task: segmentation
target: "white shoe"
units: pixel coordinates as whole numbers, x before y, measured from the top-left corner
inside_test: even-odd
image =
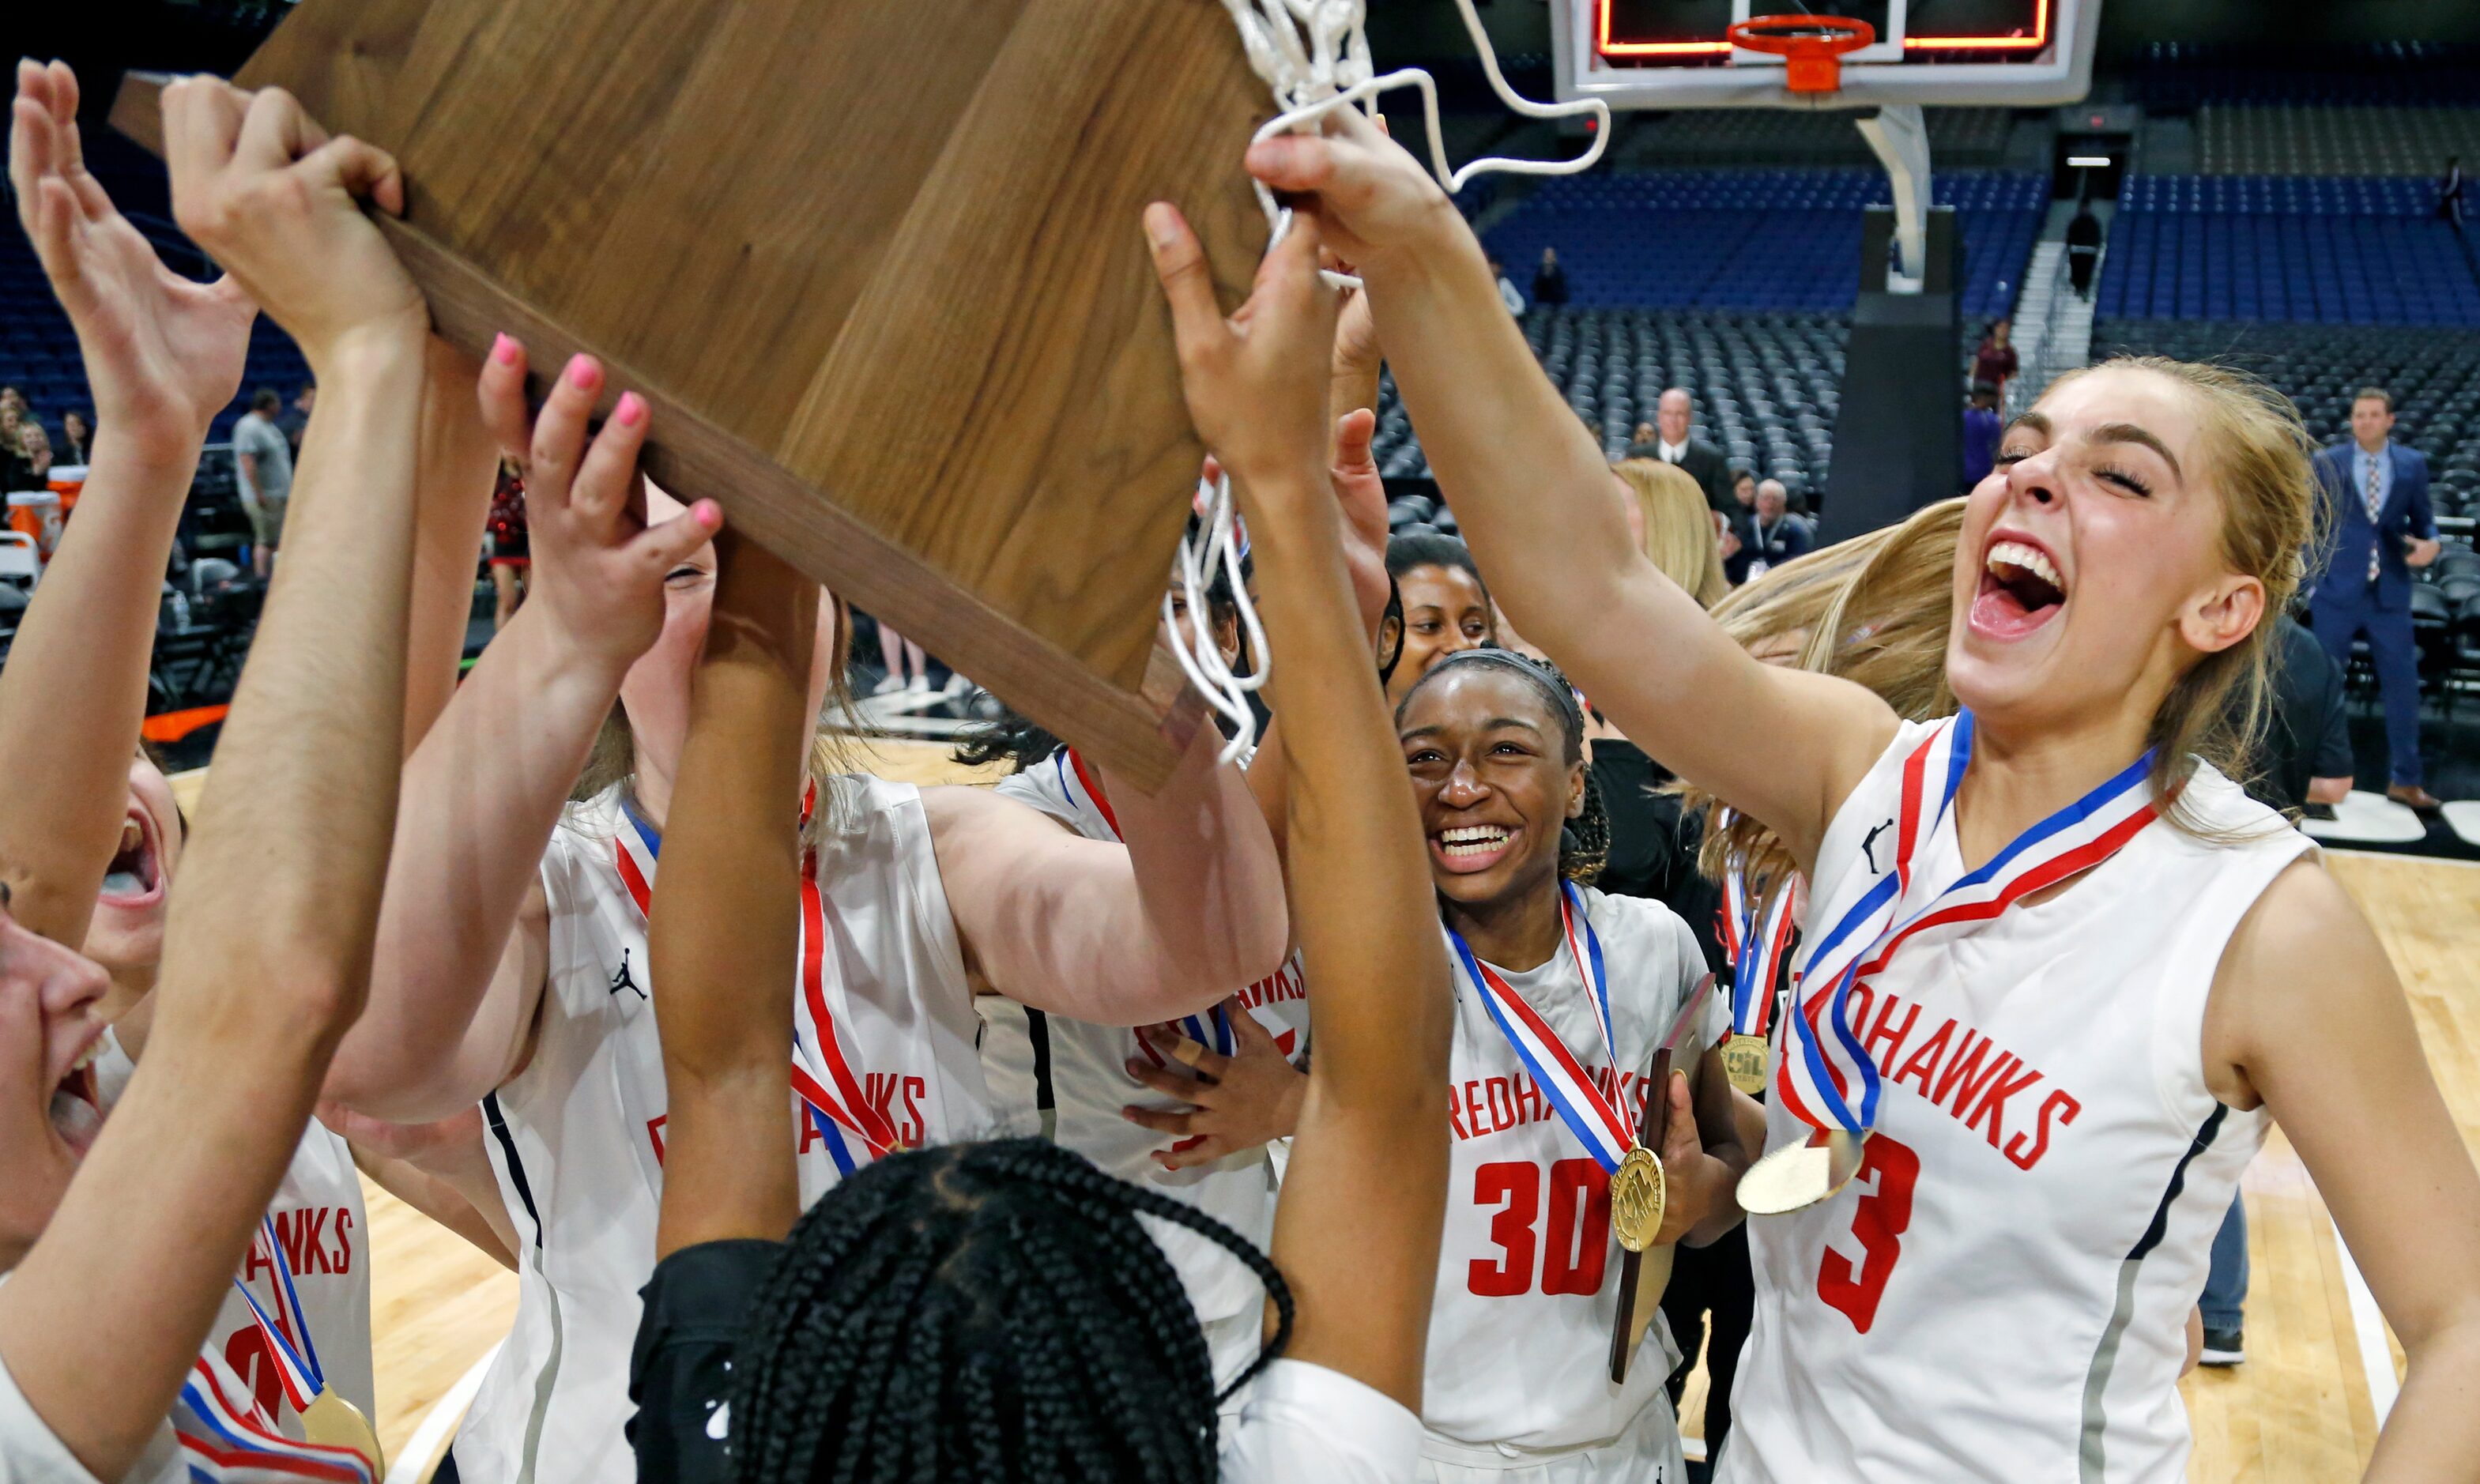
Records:
[[[904,680],[901,675],[891,673],[875,685],[872,691],[872,696],[887,696],[905,689]]]
[[[911,693],[927,693],[930,688],[926,673],[915,675],[904,688]]]

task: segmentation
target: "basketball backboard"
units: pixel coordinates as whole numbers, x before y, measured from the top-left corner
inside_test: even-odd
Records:
[[[2082,99],[2087,90],[2102,0],[1553,0],[1553,61],[1561,99],[1601,98],[1615,109],[1747,108],[1843,109],[1893,103],[1960,106],[2044,106]],[[1795,93],[1785,86],[1784,58],[1734,45],[1727,34],[1733,23],[1789,13],[1867,20],[1875,41],[1843,56],[1839,90],[1823,93]]]

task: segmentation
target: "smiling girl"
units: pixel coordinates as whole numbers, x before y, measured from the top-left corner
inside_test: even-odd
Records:
[[[2226,776],[2263,693],[2263,622],[2290,601],[2312,532],[2308,451],[2293,410],[2247,377],[2166,361],[2113,362],[2059,380],[2005,435],[1998,467],[1970,496],[1952,574],[1946,678],[1963,712],[1911,723],[1856,683],[1758,664],[1626,543],[1601,457],[1499,308],[1481,250],[1446,198],[1410,159],[1346,110],[1328,138],[1279,137],[1251,150],[1250,169],[1318,217],[1329,244],[1355,263],[1423,446],[1509,615],[1651,754],[1775,833],[1811,884],[1796,1040],[1775,1050],[1769,1148],[1795,1147],[1821,1126],[1867,1135],[1857,1179],[1804,1209],[1753,1223],[1758,1314],[1719,1476],[1732,1484],[1825,1478],[2179,1479],[2188,1442],[2176,1389],[2184,1322],[2239,1171],[2277,1116],[2315,1180],[2407,1354],[2408,1377],[2370,1464],[2376,1479],[2473,1477],[2480,1455],[2480,1181],[2435,1087],[2384,950],[2312,850]]]

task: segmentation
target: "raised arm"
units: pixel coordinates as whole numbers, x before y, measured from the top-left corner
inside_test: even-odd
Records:
[[[164,91],[165,127],[178,218],[301,344],[325,391],[305,440],[290,551],[274,582],[200,809],[171,917],[150,1049],[42,1237],[0,1294],[0,1355],[39,1416],[94,1475],[121,1478],[159,1428],[300,1138],[330,1051],[362,1004],[396,796],[413,508],[414,445],[426,317],[422,300],[356,203],[359,194],[400,212],[401,184],[388,157],[350,139],[324,142],[292,99],[277,91],[244,94],[214,79],[188,79]]]
[[[799,1213],[793,1115],[787,1073],[793,1039],[780,986],[794,975],[799,937],[800,843],[785,813],[800,787],[810,722],[808,690],[819,588],[780,559],[727,533],[716,538],[717,582],[704,653],[692,683],[689,723],[665,841],[665,866],[652,904],[649,949],[668,1102],[666,1175],[657,1236],[658,1258],[697,1242],[738,1238],[784,1240]]]
[[[2480,1173],[2434,1083],[2402,990],[2379,939],[2338,883],[2318,865],[2295,863],[2265,891],[2226,950],[2207,1011],[2205,1040],[2209,1090],[2232,1107],[2266,1106],[2302,1157],[2405,1354],[2407,1369],[2400,1395],[2383,1428],[2366,1475],[2371,1482],[2480,1477]]]
[[[78,510],[26,611],[0,682],[0,773],[42,785],[0,790],[0,870],[20,925],[71,948],[81,944],[127,811],[128,769],[144,718],[150,658],[166,565],[209,422],[236,393],[256,307],[230,276],[201,286],[168,271],[83,165],[76,79],[65,64],[19,63],[9,165],[20,220],[74,329],[99,419],[91,466]]]
[[[1894,734],[1894,713],[1863,689],[1839,680],[1756,664],[1629,542],[1603,452],[1535,362],[1516,321],[1507,314],[1480,246],[1444,193],[1411,158],[1353,110],[1329,115],[1329,137],[1279,136],[1251,149],[1248,168],[1319,218],[1330,245],[1356,264],[1365,281],[1379,339],[1434,469],[1496,598],[1517,627],[1550,655],[1624,732],[1667,766],[1773,828],[1806,859],[1833,811]]]
[[[525,410],[525,348],[504,337],[485,361],[479,385],[484,421],[504,445],[526,450],[536,582],[531,599],[487,651],[407,762],[369,1008],[331,1068],[328,1095],[363,1113],[410,1123],[447,1116],[478,1100],[523,1063],[542,985],[547,914],[537,877],[544,847],[629,667],[661,631],[664,576],[707,540],[721,519],[710,501],[649,529],[632,509],[646,413],[642,399],[625,396],[588,447],[585,429],[605,378],[599,363],[580,356],[560,372],[536,419]]]
[[[1237,480],[1253,532],[1273,655],[1275,704],[1287,726],[1289,865],[1303,959],[1319,988],[1309,999],[1316,1051],[1276,1222],[1273,1250],[1298,1303],[1289,1355],[1350,1374],[1417,1410],[1444,1204],[1447,1145],[1437,1094],[1445,1080],[1453,1003],[1413,797],[1369,655],[1366,632],[1343,556],[1336,503],[1326,468],[1327,389],[1321,376],[1335,309],[1316,275],[1317,230],[1303,221],[1262,267],[1244,328],[1223,318],[1197,241],[1174,209],[1157,204],[1146,218],[1172,308],[1192,418]]]
[[[1033,1008],[1102,1024],[1142,1025],[1201,1011],[1233,989],[1276,971],[1288,948],[1281,873],[1264,819],[1239,769],[1215,761],[1221,736],[1202,725],[1171,779],[1150,798],[1121,779],[1107,781],[1124,846],[1077,837],[1024,805],[979,788],[941,787],[922,791],[939,867],[969,969],[982,983]]]

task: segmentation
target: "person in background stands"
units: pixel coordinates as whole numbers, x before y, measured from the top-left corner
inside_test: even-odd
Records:
[[[1994,468],[1996,452],[2002,431],[2002,422],[1998,411],[1998,390],[1993,386],[1983,383],[1975,385],[1963,416],[1962,454],[1964,488],[1967,492],[1988,476]]]
[[[281,402],[274,389],[262,387],[252,397],[251,411],[240,419],[232,431],[237,491],[253,526],[252,561],[255,574],[263,579],[269,576],[278,548],[293,473],[292,446],[273,420]]]
[[[82,467],[88,465],[92,439],[91,422],[82,411],[72,410],[65,413],[63,420],[65,451],[70,464]]]
[[[2390,442],[2393,415],[2390,393],[2370,385],[2360,390],[2351,408],[2352,443],[2320,450],[2313,459],[2327,542],[2312,560],[2313,633],[2337,665],[2347,671],[2352,641],[2364,633],[2383,697],[2390,761],[2389,798],[2426,812],[2441,805],[2423,786],[2418,743],[2418,675],[2410,601],[2411,569],[2433,563],[2441,549],[2430,503],[2428,466],[2422,454]]]
[[[2104,230],[2088,200],[2082,200],[2067,227],[2065,237],[2067,257],[2072,287],[2079,297],[2089,297],[2095,278],[2104,242]]]
[[[1975,353],[1974,379],[1975,385],[1987,384],[1995,390],[2002,402],[2005,382],[2019,370],[2018,354],[2010,343],[2011,320],[2002,317],[1994,321]]]
[[[1490,270],[1497,283],[1501,299],[1507,306],[1511,315],[1520,318],[1526,312],[1527,302],[1524,296],[1514,284],[1502,262],[1494,256],[1489,260]]]
[[[0,387],[0,493],[19,491],[29,487],[20,444],[23,426],[27,419],[23,398],[14,387]]]
[[[17,448],[24,469],[25,488],[39,489],[44,486],[55,460],[49,438],[39,419],[30,416],[21,421]]]
[[[2436,216],[2448,222],[2458,234],[2462,231],[2467,192],[2465,175],[2458,156],[2449,156],[2445,170],[2439,183]]]
[[[1692,404],[1689,392],[1674,386],[1663,392],[1657,404],[1656,438],[1650,448],[1632,449],[1630,457],[1648,457],[1681,468],[1697,481],[1710,508],[1730,515],[1737,507],[1729,499],[1730,472],[1723,450],[1692,435]]]
[[[1815,534],[1804,518],[1789,513],[1787,491],[1781,481],[1770,478],[1758,484],[1754,512],[1744,520],[1741,535],[1746,580],[1753,580],[1768,570],[1808,553],[1815,547]]]
[[[1544,246],[1540,264],[1534,276],[1531,294],[1535,302],[1546,306],[1564,306],[1570,300],[1566,277],[1558,260],[1555,248]]]

